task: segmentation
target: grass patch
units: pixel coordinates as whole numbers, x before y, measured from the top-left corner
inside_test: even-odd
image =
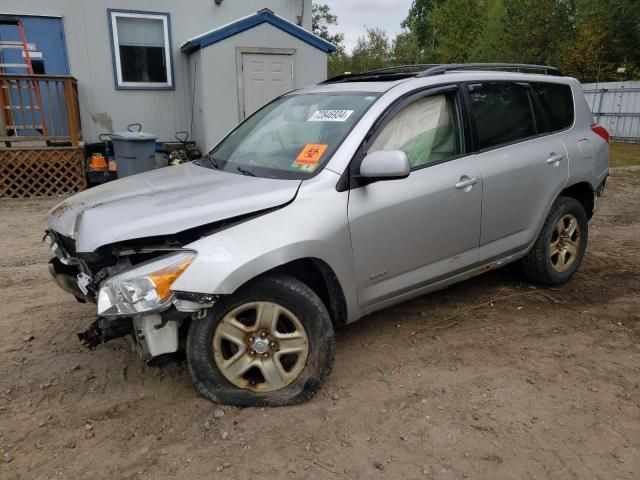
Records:
[[[610,148],[610,167],[618,167],[636,165],[640,165],[640,144],[622,143],[611,143]]]

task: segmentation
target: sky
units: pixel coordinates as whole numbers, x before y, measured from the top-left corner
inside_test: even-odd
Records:
[[[391,40],[401,31],[401,22],[405,19],[411,4],[413,0],[314,0],[314,3],[320,4],[324,3],[328,4],[332,11],[338,18],[338,26],[330,28],[330,33],[344,33],[345,37],[344,43],[349,52],[355,45],[358,38],[364,34],[365,26],[369,28],[380,28],[386,31]]]

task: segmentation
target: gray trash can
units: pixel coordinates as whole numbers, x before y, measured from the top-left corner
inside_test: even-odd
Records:
[[[110,135],[113,145],[114,155],[117,165],[117,172],[118,178],[124,177],[151,170],[155,168],[155,144],[157,136],[151,134],[138,131],[138,132],[127,131],[114,133]]]

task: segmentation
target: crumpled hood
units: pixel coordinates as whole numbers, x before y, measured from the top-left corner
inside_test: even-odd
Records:
[[[294,198],[301,181],[260,178],[224,172],[198,166],[192,163],[186,163],[181,165],[163,168],[113,181],[77,194],[55,206],[48,215],[49,227],[60,234],[74,239],[77,252],[91,252],[101,246],[121,241],[144,237],[173,234],[194,227],[285,204]]]

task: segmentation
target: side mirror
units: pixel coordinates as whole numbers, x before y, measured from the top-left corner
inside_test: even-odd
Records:
[[[399,179],[408,177],[410,173],[410,165],[406,154],[400,150],[379,150],[367,155],[363,160],[360,167],[360,177],[381,180],[390,179]]]

